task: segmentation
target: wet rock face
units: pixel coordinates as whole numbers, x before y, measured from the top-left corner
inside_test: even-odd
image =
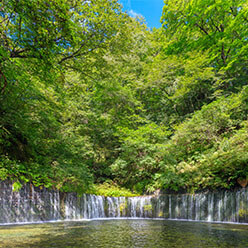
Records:
[[[248,189],[244,188],[238,191],[230,192],[226,191],[204,194],[197,194],[193,195],[189,194],[170,194],[149,196],[137,197],[107,197],[91,195],[84,195],[80,197],[73,193],[61,193],[57,191],[37,188],[30,184],[25,185],[17,192],[12,191],[12,182],[0,182],[0,223],[37,222],[41,221],[86,219],[99,218],[131,217],[140,218],[155,218],[180,219],[210,221],[239,222],[248,223]]]
[[[29,222],[33,222],[49,220],[58,220],[61,218],[60,214],[58,210],[60,206],[59,201],[59,191],[51,191],[46,189],[34,188],[32,185],[28,184],[24,186],[18,192],[12,191],[12,182],[0,182],[0,223],[8,223]]]

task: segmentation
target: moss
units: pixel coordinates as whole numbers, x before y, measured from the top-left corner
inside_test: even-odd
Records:
[[[124,197],[132,197],[140,195],[136,192],[133,192],[125,188],[122,188],[115,184],[116,183],[110,182],[106,182],[102,184],[94,185],[93,191],[92,189],[90,192],[86,192],[88,193],[105,196],[119,197],[123,196]]]
[[[148,205],[144,205],[144,211],[152,211],[152,205],[150,204]]]
[[[164,212],[160,211],[158,217],[163,217],[163,213]]]
[[[60,194],[60,214],[62,219],[65,219],[66,214],[65,213],[65,200],[66,194],[62,192],[58,193]]]
[[[119,207],[121,215],[122,214],[124,214],[122,213],[126,210],[124,209],[127,209],[127,202],[123,203],[121,203]]]
[[[238,214],[240,218],[242,218],[246,216],[247,214],[248,216],[248,210],[242,208],[240,209],[239,210]]]

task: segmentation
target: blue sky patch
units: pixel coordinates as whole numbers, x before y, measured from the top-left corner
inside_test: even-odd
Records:
[[[162,9],[164,5],[164,1],[162,0],[119,0],[119,1],[123,6],[123,10],[127,12],[130,16],[135,17],[141,15],[146,19],[147,26],[151,28],[155,27],[157,28],[161,27],[160,19],[162,14]]]

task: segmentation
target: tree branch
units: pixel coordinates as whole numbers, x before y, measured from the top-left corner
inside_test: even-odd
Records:
[[[94,51],[95,50],[103,45],[101,42],[100,44],[99,44],[93,48],[91,48],[91,49],[81,53],[79,53],[84,44],[81,45],[79,49],[70,55],[61,59],[58,63],[59,64],[60,64],[69,59],[78,57],[86,55],[90,52]]]
[[[218,32],[222,32],[221,31],[217,25],[216,26],[214,22],[211,17],[210,19],[212,23],[212,24]]]
[[[195,25],[201,29],[199,30],[202,30],[206,35],[210,35],[209,34],[204,28],[205,27],[200,26],[197,22]]]
[[[7,86],[7,79],[3,72],[2,72],[0,68],[0,78],[3,78],[4,82],[4,84],[0,91],[1,94],[3,94]]]
[[[22,56],[22,53],[29,51],[24,49],[23,50],[17,51],[11,51],[10,54],[10,58],[31,58],[42,59],[42,56],[41,55],[39,56],[32,55],[30,54],[31,55],[27,54],[23,54]]]
[[[224,47],[224,44],[222,44],[221,53],[221,57],[223,61],[224,65],[226,65],[226,59]]]

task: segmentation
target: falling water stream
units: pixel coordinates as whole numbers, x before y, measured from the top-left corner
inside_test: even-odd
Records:
[[[74,193],[63,193],[43,188],[36,188],[29,184],[24,185],[19,192],[13,192],[11,182],[0,182],[0,248],[31,247],[39,248],[64,247],[102,247],[106,248],[113,247],[154,247],[201,248],[214,247],[243,248],[248,247],[248,189],[242,189],[234,191],[224,191],[195,194],[168,194],[156,196],[128,197],[108,197],[84,194],[80,196]]]
[[[132,218],[158,218],[184,220],[227,222],[248,223],[248,189],[243,189],[235,191],[225,191],[196,194],[193,195],[189,194],[171,194],[156,196],[128,197],[107,197],[85,194],[81,196],[71,193],[62,194],[57,191],[48,190],[44,188],[35,188],[29,184],[22,187],[20,191],[13,192],[11,182],[0,182],[0,223],[29,223],[45,221],[72,220],[127,217]]]

